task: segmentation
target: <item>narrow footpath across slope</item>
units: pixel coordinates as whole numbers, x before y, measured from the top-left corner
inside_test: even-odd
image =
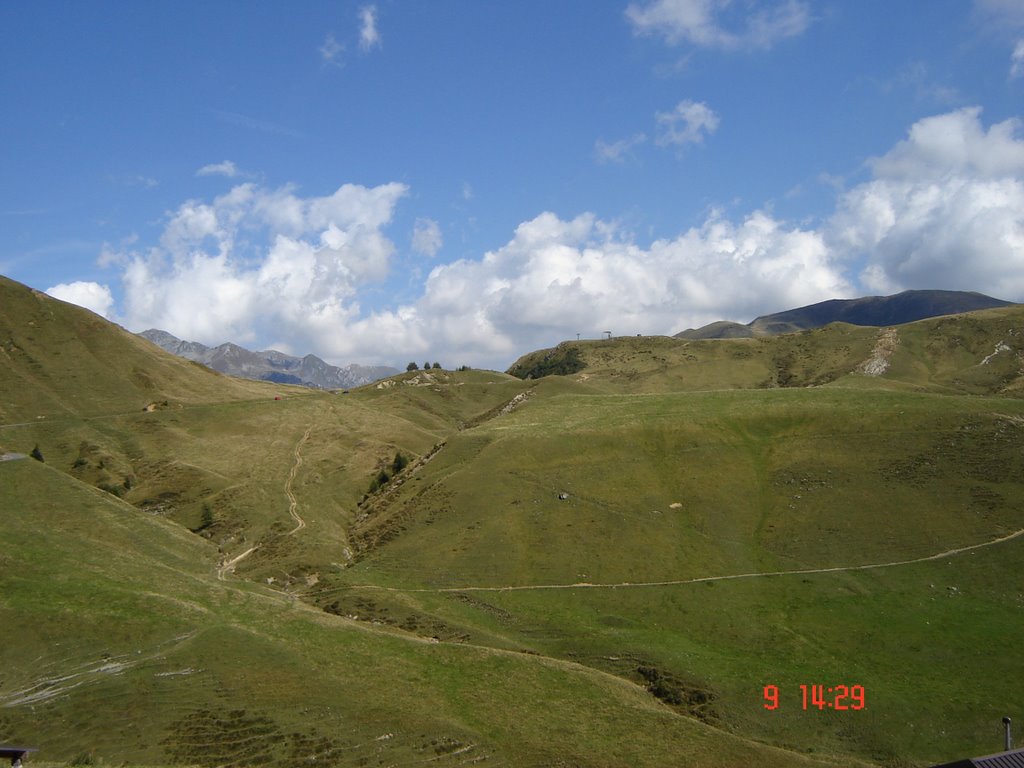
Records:
[[[501,592],[512,591],[583,589],[609,589],[672,586],[721,581],[780,576],[818,574],[859,571],[895,567],[937,560],[1006,542],[1024,534],[1024,528],[1007,535],[989,541],[948,550],[935,554],[912,559],[868,564],[823,568],[749,573],[715,576],[699,577],[688,579],[645,582],[599,583],[582,582],[567,584],[444,587],[436,588],[401,588],[370,584],[356,585],[345,585],[345,589],[360,589],[409,593]]]

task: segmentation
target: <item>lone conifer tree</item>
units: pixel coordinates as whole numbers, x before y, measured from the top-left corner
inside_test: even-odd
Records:
[[[394,474],[401,472],[408,464],[408,459],[400,452],[396,452],[392,465],[392,469]]]

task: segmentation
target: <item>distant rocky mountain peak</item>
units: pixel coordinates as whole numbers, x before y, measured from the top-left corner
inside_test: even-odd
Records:
[[[366,366],[352,364],[342,367],[333,366],[312,354],[299,358],[274,350],[254,352],[230,342],[214,347],[208,347],[198,342],[184,341],[163,330],[150,329],[137,334],[171,353],[199,363],[225,374],[244,378],[302,385],[322,389],[341,389],[363,385],[399,373],[398,369],[385,366]]]

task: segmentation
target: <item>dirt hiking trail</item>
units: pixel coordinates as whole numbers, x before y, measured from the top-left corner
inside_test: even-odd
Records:
[[[584,589],[609,589],[672,586],[721,581],[779,576],[836,573],[888,568],[937,560],[1006,542],[1024,534],[1024,528],[1009,534],[989,541],[948,550],[936,554],[911,559],[868,564],[822,568],[750,573],[701,577],[687,579],[644,582],[598,583],[582,582],[567,584],[516,585],[502,586],[472,586],[429,588],[400,588],[377,585],[346,585],[346,588],[411,593],[503,592],[508,591]]]
[[[284,492],[289,501],[289,513],[296,523],[296,527],[284,535],[292,535],[306,527],[306,523],[298,513],[298,503],[293,491],[293,485],[299,469],[303,461],[301,455],[301,448],[309,438],[312,428],[312,424],[305,432],[296,445],[293,452],[294,462],[284,487]]]
[[[298,513],[298,502],[293,490],[293,485],[299,469],[302,464],[301,448],[309,438],[312,428],[311,424],[299,440],[293,451],[293,463],[284,485],[284,492],[289,502],[289,514],[296,523],[296,527],[282,535],[290,536],[306,527],[306,523]],[[227,574],[232,573],[239,563],[258,549],[259,544],[250,548],[233,558],[224,562],[218,567],[217,574],[218,580],[225,581]]]

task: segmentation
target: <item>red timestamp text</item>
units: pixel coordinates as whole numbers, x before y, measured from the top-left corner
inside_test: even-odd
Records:
[[[801,706],[803,710],[814,709],[823,710],[827,709],[839,711],[852,710],[864,710],[866,706],[866,693],[863,685],[841,685],[827,686],[819,684],[799,685]],[[775,685],[764,685],[764,708],[768,710],[776,710],[780,708],[780,687]]]

